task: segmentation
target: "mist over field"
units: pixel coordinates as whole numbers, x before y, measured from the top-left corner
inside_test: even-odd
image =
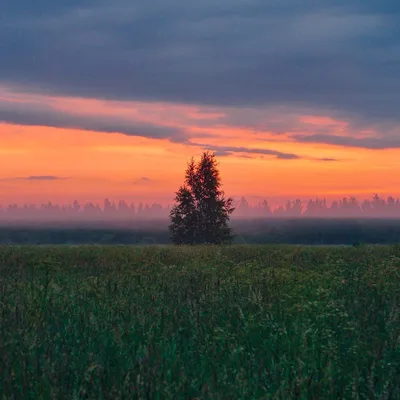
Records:
[[[400,221],[388,219],[235,219],[230,223],[234,236],[234,244],[256,244],[279,243],[313,245],[345,245],[378,244],[395,244],[400,242]],[[84,222],[80,221],[48,222],[33,222],[27,223],[22,221],[0,225],[0,244],[59,244],[63,245],[82,244],[119,244],[142,245],[168,245],[172,244],[167,220],[151,220],[129,221],[102,221]]]

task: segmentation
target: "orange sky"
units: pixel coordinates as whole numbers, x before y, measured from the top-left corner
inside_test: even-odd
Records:
[[[210,146],[217,148],[231,147],[261,150],[266,149],[299,155],[300,159],[284,159],[252,152],[234,151],[229,155],[219,157],[221,172],[226,193],[235,196],[260,196],[283,199],[297,197],[323,196],[329,198],[352,195],[362,198],[369,198],[374,193],[399,195],[400,165],[400,150],[369,150],[360,148],[298,142],[284,132],[278,135],[268,131],[218,122],[218,116],[224,116],[224,110],[213,110],[187,105],[134,102],[109,102],[90,99],[59,98],[15,93],[5,88],[0,88],[0,101],[6,104],[57,111],[74,118],[79,117],[94,119],[99,117],[135,123],[147,124],[183,130],[189,141],[151,138],[125,134],[50,127],[0,122],[0,204],[51,201],[64,203],[74,199],[100,201],[104,198],[169,202],[183,178],[186,163],[191,156],[197,157]],[[346,134],[347,122],[336,120],[327,115],[308,115],[299,116],[298,122],[309,127],[307,134],[324,126],[334,127],[338,134]],[[54,176],[64,179],[50,180],[38,180],[20,179],[33,176]],[[339,160],[333,162],[316,160],[320,158],[330,158]]]

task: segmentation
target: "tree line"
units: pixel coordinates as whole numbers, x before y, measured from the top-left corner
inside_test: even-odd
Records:
[[[329,202],[325,199],[311,199],[305,202],[299,199],[289,200],[284,204],[275,207],[271,206],[267,199],[251,204],[245,197],[231,202],[235,209],[231,216],[233,218],[290,218],[313,217],[331,218],[358,217],[363,218],[376,217],[380,218],[391,217],[400,218],[400,200],[392,196],[384,198],[375,193],[369,200],[360,201],[354,197],[345,197],[337,201]],[[132,219],[167,219],[172,207],[155,202],[150,204],[142,203],[129,203],[123,200],[117,201],[112,201],[105,199],[103,205],[96,204],[91,202],[82,203],[75,201],[70,204],[61,205],[50,202],[41,205],[29,204],[20,205],[12,204],[0,206],[0,219],[7,219],[15,217],[38,218],[46,218],[73,219],[77,217],[82,220],[111,219],[123,220]]]

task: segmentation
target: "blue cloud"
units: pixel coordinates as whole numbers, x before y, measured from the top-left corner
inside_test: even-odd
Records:
[[[317,161],[331,162],[332,161],[339,161],[331,158],[318,158],[303,156],[297,154],[281,152],[273,149],[240,147],[241,146],[222,146],[206,144],[202,144],[194,143],[189,141],[188,144],[206,149],[215,153],[215,155],[221,157],[233,155],[244,158],[251,158],[250,154],[262,156],[271,156],[283,160],[290,160],[307,159]]]
[[[185,133],[181,129],[177,128],[149,123],[145,123],[126,119],[120,117],[106,116],[98,114],[93,116],[89,115],[72,114],[52,107],[42,102],[32,103],[8,101],[0,101],[0,122],[23,125],[34,126],[46,126],[62,128],[70,128],[91,131],[97,131],[109,133],[120,133],[131,136],[137,136],[155,138],[167,138],[177,142],[185,140]]]
[[[381,2],[369,0],[330,0],[319,2],[308,0],[291,0],[284,2],[268,0],[229,0],[190,2],[182,0],[134,2],[127,0],[40,1],[20,0],[2,9],[0,60],[1,82],[36,92],[99,98],[181,102],[225,106],[267,107],[273,105],[329,109],[338,114],[376,124],[399,123],[398,105],[400,101],[400,2],[392,0]]]
[[[69,179],[51,175],[40,175],[38,176],[32,176],[15,178],[19,180],[38,181],[51,181]]]
[[[2,11],[3,17],[0,33],[2,38],[0,74],[4,80],[29,84],[48,91],[103,97],[175,100],[217,104],[253,104],[283,102],[322,103],[364,111],[366,107],[389,116],[395,107],[383,106],[379,100],[392,99],[400,82],[397,70],[400,52],[397,45],[399,37],[399,4],[393,1],[377,2],[363,0],[314,2],[293,0],[284,3],[268,0],[220,0],[217,5],[209,0],[195,3],[178,0],[172,0],[167,3],[151,0],[139,5],[128,0],[71,2],[64,0],[58,2],[40,1],[38,7],[27,0],[23,0]]]

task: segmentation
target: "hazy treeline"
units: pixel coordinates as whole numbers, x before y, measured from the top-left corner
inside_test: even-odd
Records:
[[[103,206],[90,202],[82,204],[76,200],[71,204],[60,205],[49,202],[38,206],[35,204],[26,204],[22,206],[15,204],[10,204],[5,207],[0,207],[0,220],[47,220],[68,221],[75,220],[86,221],[139,219],[164,219],[169,216],[170,206],[164,207],[159,203],[147,204],[140,203],[136,207],[134,203],[129,204],[125,201],[121,200],[116,203],[105,198]]]
[[[271,218],[298,218],[302,217],[311,218],[400,218],[400,200],[393,197],[383,198],[376,194],[369,200],[358,201],[355,197],[346,198],[328,203],[325,199],[311,199],[305,202],[298,199],[289,201],[285,204],[277,207],[271,207],[267,199],[251,205],[244,197],[235,201],[235,209],[232,218],[254,218],[258,217]],[[111,221],[168,219],[171,205],[164,206],[158,203],[147,204],[139,203],[136,207],[134,203],[129,204],[125,201],[112,202],[106,199],[102,206],[89,202],[82,204],[75,200],[72,204],[60,205],[49,202],[41,205],[29,204],[24,205],[10,204],[6,206],[0,206],[0,221],[16,221],[20,220],[43,221],[49,220],[58,221]]]
[[[400,200],[390,196],[385,199],[376,194],[369,200],[358,201],[355,197],[345,197],[341,200],[328,203],[326,199],[314,199],[304,202],[299,199],[287,201],[286,205],[281,205],[275,208],[270,207],[268,201],[264,200],[260,202],[255,206],[251,206],[244,197],[239,201],[235,212],[235,216],[248,217],[255,217],[259,216],[281,218],[297,218],[301,217],[310,218],[366,218],[373,217],[377,218],[394,217],[400,217]]]

